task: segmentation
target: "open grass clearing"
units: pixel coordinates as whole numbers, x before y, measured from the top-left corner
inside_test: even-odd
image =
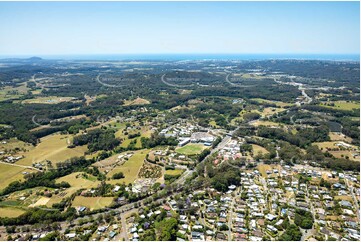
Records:
[[[50,198],[46,197],[42,197],[35,203],[28,206],[30,207],[34,207],[46,205],[50,200]]]
[[[324,102],[319,105],[334,109],[341,110],[347,110],[360,109],[360,103],[358,102],[354,102],[348,101],[350,102],[344,101],[336,101],[332,102]]]
[[[1,142],[0,143],[0,151],[11,150],[17,149],[19,150],[26,149],[24,150],[29,150],[33,148],[33,145],[29,143],[26,143],[15,138],[11,138],[11,139],[4,141],[6,142],[4,145],[3,141]]]
[[[0,207],[0,217],[2,218],[6,218],[6,217],[10,218],[14,218],[19,216],[25,213],[26,211],[22,209],[11,207]]]
[[[69,102],[74,100],[74,98],[72,97],[64,97],[51,96],[47,97],[39,97],[31,99],[27,99],[22,101],[23,104],[30,104],[34,103],[41,104],[57,104],[63,102]]]
[[[259,98],[253,98],[250,100],[256,101],[262,104],[263,103],[269,103],[274,104],[279,107],[282,108],[289,106],[293,106],[296,104],[284,102],[278,101],[270,100]]]
[[[35,163],[41,162],[45,160],[50,160],[55,166],[55,163],[64,161],[73,157],[78,157],[83,156],[85,151],[87,151],[86,145],[82,146],[78,146],[74,148],[67,148],[68,144],[71,144],[72,136],[68,135],[54,134],[56,135],[49,135],[42,138],[40,143],[34,148],[28,152],[24,153],[25,158],[18,161],[17,164],[26,165],[31,165]]]
[[[338,216],[334,215],[328,215],[330,216],[326,216],[326,220],[336,221],[340,218]]]
[[[25,172],[30,173],[35,171],[33,170],[21,167],[14,166],[9,164],[1,163],[0,164],[0,190],[1,190],[8,186],[11,182],[18,181],[22,181],[24,180],[24,176],[23,172]]]
[[[170,175],[175,176],[180,175],[184,173],[184,170],[182,169],[176,169],[172,170],[167,170],[165,171],[165,175]]]
[[[268,108],[264,108],[261,114],[262,117],[266,117],[274,115],[274,114],[279,113],[285,111],[285,109],[283,108],[278,108],[270,107],[266,107]]]
[[[335,196],[334,199],[337,200],[344,200],[352,202],[352,200],[353,200],[351,196],[348,196],[345,195],[341,196]]]
[[[195,155],[199,154],[207,147],[202,144],[196,144],[190,143],[182,147],[177,148],[176,151],[177,153],[185,155]]]
[[[336,132],[329,132],[329,136],[332,141],[344,141],[348,143],[351,143],[352,142],[352,138],[349,137],[340,133]]]
[[[17,99],[21,97],[26,94],[29,89],[29,88],[26,87],[26,83],[22,83],[22,84],[16,87],[9,86],[1,87],[0,90],[0,101],[10,100],[13,99]]]
[[[57,195],[53,195],[46,205],[50,206],[55,203],[59,203],[62,199],[70,196],[80,189],[88,189],[97,187],[100,183],[100,181],[92,179],[87,179],[83,177],[81,172],[76,172],[57,179],[56,178],[56,182],[59,183],[63,181],[64,181],[69,183],[71,187],[60,191]],[[88,176],[90,176],[89,173]]]
[[[360,156],[358,155],[359,156],[354,156],[354,154],[360,154],[357,152],[358,153],[354,152],[345,150],[346,151],[329,151],[329,153],[330,153],[337,158],[344,158],[348,157],[350,160],[359,161],[360,161]]]
[[[115,197],[92,197],[76,196],[73,201],[72,203],[72,207],[78,207],[83,206],[89,208],[90,210],[99,209],[107,207],[113,202],[114,198]]]
[[[278,165],[271,165],[265,164],[261,164],[257,166],[258,171],[260,172],[263,177],[268,177],[267,172],[267,170],[272,171],[272,175],[271,173],[270,177],[275,177],[279,175],[277,173],[277,175],[273,173],[273,169],[276,169],[280,171],[280,166]]]
[[[120,172],[124,172],[123,173],[125,177],[121,179],[117,180],[111,181],[111,183],[123,183],[128,184],[134,182],[138,175],[138,173],[142,165],[143,165],[146,154],[148,154],[150,150],[148,149],[142,149],[144,150],[139,150],[134,152],[134,153],[124,164],[116,166],[115,168],[110,171],[107,175],[108,178],[111,178],[113,174]],[[117,153],[116,157],[119,155]]]
[[[253,152],[254,155],[262,154],[265,155],[263,154],[268,154],[269,152],[268,150],[261,146],[254,144],[252,144]]]
[[[282,126],[282,124],[270,121],[267,121],[258,120],[250,122],[250,124],[257,127],[263,125],[263,126],[267,126],[268,127],[273,126],[277,127]]]
[[[340,147],[336,145],[341,142],[335,141],[328,141],[326,142],[317,142],[313,143],[313,145],[317,145],[320,149],[323,148],[323,151],[326,151],[327,149],[340,148]],[[358,146],[347,144],[350,145],[350,149],[353,149],[358,150]]]
[[[131,100],[125,100],[124,104],[122,105],[125,106],[141,105],[145,105],[150,104],[150,101],[147,100],[139,97],[135,98],[137,99]]]

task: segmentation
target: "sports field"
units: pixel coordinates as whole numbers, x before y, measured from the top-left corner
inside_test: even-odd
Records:
[[[202,144],[194,144],[190,143],[182,147],[176,149],[176,152],[180,154],[187,155],[196,155],[201,153],[201,152],[207,147]]]

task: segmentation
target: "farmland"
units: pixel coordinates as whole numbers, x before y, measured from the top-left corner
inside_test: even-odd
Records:
[[[25,158],[19,160],[18,164],[25,165],[31,165],[34,163],[41,162],[45,160],[50,160],[54,164],[58,162],[64,161],[69,158],[83,156],[85,151],[87,150],[86,146],[78,146],[74,148],[69,148],[67,147],[70,143],[72,136],[70,135],[65,135],[58,134],[54,135],[50,135],[42,138],[40,143],[34,148],[28,152],[24,153]]]

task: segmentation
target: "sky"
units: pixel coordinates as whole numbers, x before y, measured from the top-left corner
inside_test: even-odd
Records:
[[[86,2],[0,2],[0,55],[61,55],[84,54],[150,54],[193,53],[284,54],[360,54],[360,2]]]

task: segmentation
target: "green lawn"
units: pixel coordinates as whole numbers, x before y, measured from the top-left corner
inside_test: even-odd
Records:
[[[328,103],[322,103],[321,106],[323,106],[334,109],[342,110],[346,110],[359,109],[360,107],[360,103],[358,102],[354,102],[338,101],[334,101],[336,102],[332,102],[334,105],[335,106],[330,106],[327,104],[331,104],[331,102]]]
[[[180,154],[189,155],[193,155],[200,154],[206,147],[202,144],[188,144],[184,146],[176,149],[176,152]]]
[[[185,171],[181,169],[176,169],[174,170],[167,170],[165,171],[165,175],[174,175],[172,176],[180,175]]]

